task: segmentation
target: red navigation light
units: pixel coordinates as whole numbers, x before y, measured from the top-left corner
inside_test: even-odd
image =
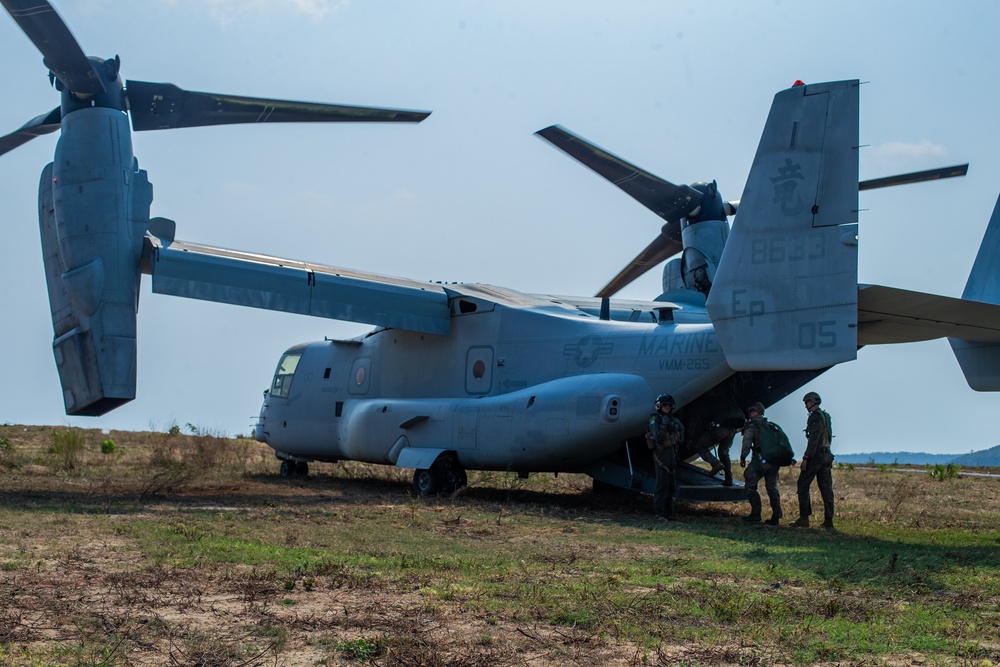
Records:
[[[805,85],[803,81],[801,80],[797,80],[793,83],[792,87],[796,87]]]

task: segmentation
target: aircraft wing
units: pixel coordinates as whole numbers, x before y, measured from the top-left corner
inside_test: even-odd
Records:
[[[858,345],[914,342],[946,337],[977,342],[1000,342],[1000,305],[881,286],[860,284],[858,288]]]
[[[448,296],[442,286],[375,274],[178,241],[167,241],[147,234],[142,272],[152,275],[152,290],[156,293],[308,315],[442,335],[448,335],[450,323]]]

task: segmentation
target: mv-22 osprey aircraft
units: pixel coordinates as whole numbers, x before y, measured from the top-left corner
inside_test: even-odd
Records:
[[[654,466],[642,436],[656,394],[670,392],[688,423],[707,417],[720,402],[773,404],[836,364],[855,359],[860,346],[948,337],[972,388],[1000,391],[1000,207],[994,212],[962,300],[857,283],[858,190],[954,175],[949,169],[858,184],[858,81],[795,85],[776,95],[738,208],[722,199],[715,184],[672,185],[555,126],[538,133],[615,183],[666,220],[659,237],[595,297],[572,298],[527,294],[489,285],[427,283],[178,241],[173,221],[149,217],[152,187],[132,156],[127,114],[136,130],[267,120],[420,120],[426,113],[281,102],[186,92],[164,83],[120,82],[118,60],[87,59],[58,15],[41,0],[0,0],[44,56],[63,104],[0,140],[0,153],[61,126],[55,161],[44,169],[39,192],[39,221],[55,336],[53,346],[68,415],[101,415],[135,397],[136,309],[140,273],[151,274],[153,292],[377,325],[370,333],[350,340],[327,340],[294,346],[282,354],[255,427],[256,438],[274,448],[284,474],[304,474],[311,461],[355,460],[414,469],[414,491],[423,495],[455,489],[467,482],[466,470],[588,473],[595,481],[650,492]],[[679,496],[695,499],[735,499],[742,491],[691,466],[683,471]],[[675,255],[664,267],[662,295],[649,303],[610,299],[617,290],[651,267]]]

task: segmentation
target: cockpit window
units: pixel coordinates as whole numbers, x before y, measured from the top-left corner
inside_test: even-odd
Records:
[[[270,396],[283,398],[288,396],[294,373],[302,356],[302,351],[284,353],[278,365],[270,392]]]

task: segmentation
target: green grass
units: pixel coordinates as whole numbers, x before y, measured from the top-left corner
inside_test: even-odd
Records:
[[[632,516],[620,521],[612,517],[578,518],[565,533],[567,517],[543,517],[530,507],[512,513],[499,527],[493,510],[469,506],[445,508],[446,514],[461,513],[461,531],[442,531],[440,513],[430,507],[398,507],[379,512],[356,507],[350,522],[337,521],[338,513],[320,510],[284,517],[285,535],[274,535],[275,515],[237,517],[217,512],[190,512],[168,521],[135,520],[128,530],[146,559],[163,567],[272,567],[276,577],[314,578],[326,587],[416,588],[422,596],[489,614],[503,611],[521,622],[535,619],[646,646],[669,642],[769,643],[779,628],[781,653],[796,662],[847,660],[902,651],[945,656],[973,652],[979,642],[1000,640],[997,627],[990,627],[966,601],[997,592],[1000,562],[995,549],[1000,533],[883,531],[879,537],[747,528],[728,520],[709,520],[664,531]],[[316,546],[282,544],[295,534]],[[367,526],[359,536],[357,523]]]
[[[71,476],[59,464],[42,471],[35,462],[9,468],[0,489],[0,664],[127,664],[136,651],[152,664],[272,664],[292,650],[310,652],[314,664],[523,664],[523,655],[539,653],[551,662],[607,663],[609,656],[630,656],[629,664],[815,664],[1000,664],[1000,534],[995,481],[956,477],[943,484],[924,474],[904,481],[893,471],[836,470],[838,532],[748,526],[738,519],[744,507],[688,505],[682,523],[664,525],[651,521],[648,499],[606,500],[585,491],[586,481],[536,476],[525,485],[490,474],[461,497],[415,501],[395,470],[354,466],[292,482],[254,468],[258,453],[233,458],[226,443],[177,434],[172,445],[193,441],[185,456],[149,453],[149,446],[116,432],[117,455],[103,456],[96,445],[80,456]],[[203,473],[180,482],[173,492],[146,493],[151,476],[180,462]],[[197,461],[200,454],[218,462],[209,473]],[[35,455],[25,443],[13,442],[26,461]],[[793,503],[792,480],[783,479],[785,496]],[[37,627],[60,628],[54,640]],[[428,630],[448,626],[451,636]]]

